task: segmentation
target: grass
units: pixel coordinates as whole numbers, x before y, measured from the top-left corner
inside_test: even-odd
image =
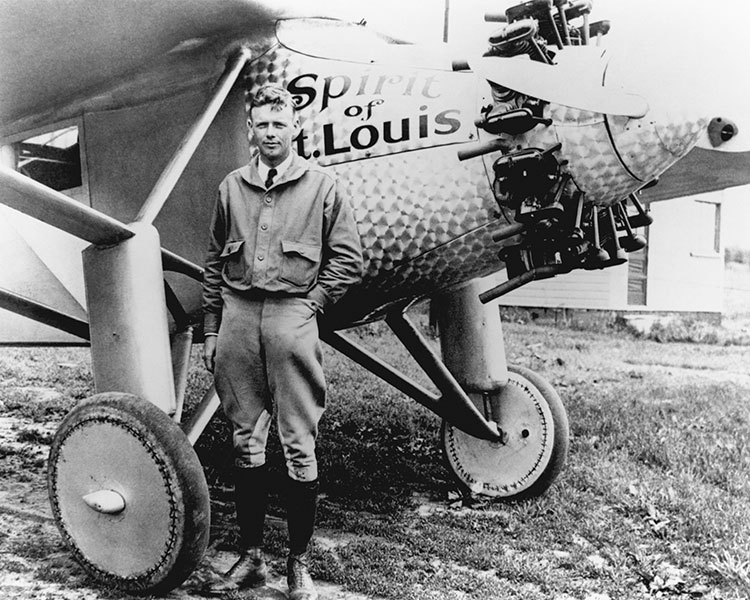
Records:
[[[750,415],[746,409],[750,383],[747,347],[692,343],[659,343],[603,326],[596,331],[512,322],[504,326],[509,362],[541,372],[558,389],[570,416],[571,446],[567,469],[543,497],[520,503],[505,504],[478,499],[465,504],[441,458],[438,418],[345,359],[326,348],[329,401],[320,436],[322,493],[313,567],[316,577],[368,595],[394,599],[521,599],[584,600],[662,598],[740,599],[750,596]],[[53,420],[91,391],[86,350],[75,350],[61,359],[59,350],[0,350],[0,388],[6,414],[19,415],[28,422]],[[230,447],[227,422],[218,415],[196,446],[212,487],[214,543],[231,544],[236,538],[229,491]],[[380,323],[355,332],[360,341],[419,379],[418,369]],[[34,460],[23,444],[45,444],[44,435],[22,428],[5,448],[0,465]],[[190,378],[189,405],[193,404],[209,383],[196,355]],[[268,549],[280,566],[285,544],[283,527],[268,527]],[[20,386],[35,386],[60,392],[32,403]],[[280,448],[273,440],[269,457],[276,477],[282,473]],[[59,563],[50,571],[53,581],[64,581],[65,564]],[[24,545],[24,560],[45,562]],[[284,515],[278,498],[274,496],[270,513]],[[0,554],[18,542],[0,538]],[[34,463],[31,474],[43,482],[43,469]],[[4,479],[12,477],[12,470],[0,470]]]

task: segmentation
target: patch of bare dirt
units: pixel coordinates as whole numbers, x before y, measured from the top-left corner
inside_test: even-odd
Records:
[[[750,372],[731,369],[725,369],[706,366],[698,367],[694,366],[682,365],[651,363],[645,363],[634,360],[626,360],[625,362],[632,367],[634,373],[658,372],[665,375],[675,377],[676,380],[683,381],[692,378],[706,379],[720,383],[732,383],[748,387],[750,387]]]
[[[52,516],[47,494],[46,479],[46,459],[49,448],[44,442],[54,431],[55,423],[35,423],[29,419],[3,415],[0,420],[0,595],[3,600],[122,600],[134,597],[114,590],[108,590],[96,582],[76,563],[63,543]],[[210,548],[201,565],[184,584],[164,597],[175,600],[200,599],[199,590],[208,570],[215,569],[222,572],[228,569],[236,557],[233,553]],[[274,571],[266,587],[236,596],[249,600],[281,600],[286,598],[286,581],[284,572]],[[344,591],[338,586],[319,581],[315,583],[323,600],[367,600],[364,596]],[[283,564],[281,557],[276,557],[275,563]]]

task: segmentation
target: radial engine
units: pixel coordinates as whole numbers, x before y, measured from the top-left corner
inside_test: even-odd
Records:
[[[487,21],[503,21],[505,25],[490,36],[482,59],[485,69],[481,71],[491,85],[490,103],[482,107],[475,121],[483,141],[459,152],[461,161],[485,154],[500,215],[507,216],[508,226],[494,232],[493,241],[505,243],[499,255],[506,265],[509,280],[479,296],[485,303],[527,283],[577,269],[600,269],[627,262],[627,253],[645,248],[646,240],[637,230],[653,221],[639,200],[640,191],[657,183],[659,175],[690,150],[707,124],[704,119],[684,115],[645,96],[648,107],[642,116],[611,114],[603,107],[600,113],[554,97],[552,90],[544,99],[497,83],[504,80],[503,65],[498,65],[497,76],[487,75],[488,58],[524,60],[531,78],[538,62],[549,66],[564,80],[564,87],[589,86],[589,90],[619,89],[611,57],[597,44],[610,28],[608,21],[589,23],[592,3],[585,0],[531,0],[507,9],[503,15],[487,15]]]

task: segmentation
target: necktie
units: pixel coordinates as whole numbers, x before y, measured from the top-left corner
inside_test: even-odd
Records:
[[[273,168],[271,168],[268,172],[267,178],[265,182],[265,186],[267,189],[270,188],[273,183],[273,179],[277,174],[277,170]]]

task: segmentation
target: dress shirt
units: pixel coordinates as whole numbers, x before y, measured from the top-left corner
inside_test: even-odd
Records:
[[[291,152],[284,161],[275,167],[276,173],[274,177],[274,182],[280,181],[284,172],[287,171],[292,162],[292,154]],[[258,162],[257,166],[260,177],[263,182],[268,181],[268,174],[272,167],[267,165],[258,157]]]

